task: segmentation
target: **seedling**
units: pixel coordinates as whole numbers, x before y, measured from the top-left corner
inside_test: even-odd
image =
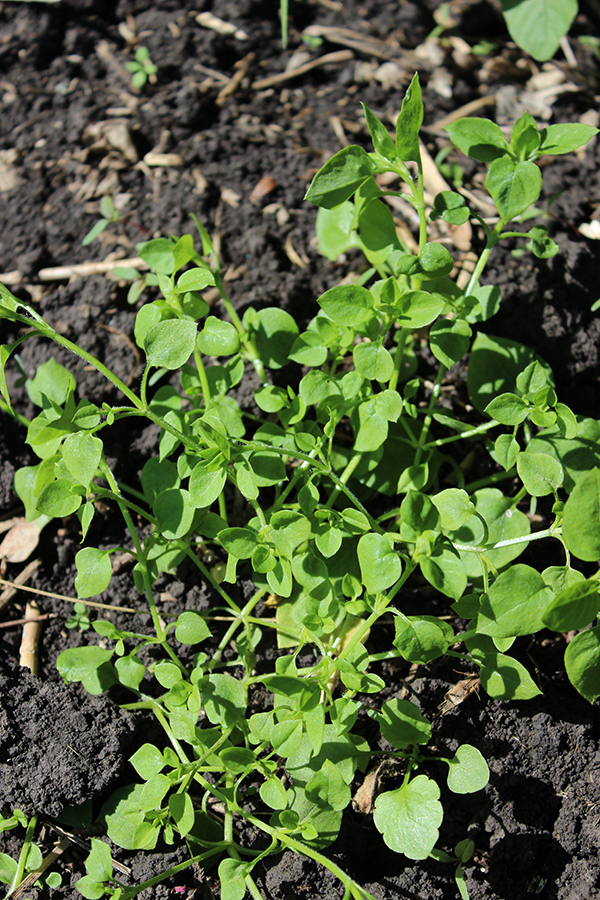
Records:
[[[141,886],[114,887],[109,849],[95,842],[79,889],[88,898],[108,893],[122,900],[193,863],[216,859],[223,893],[229,900],[260,896],[252,873],[266,855],[288,848],[333,871],[353,900],[371,896],[322,852],[337,836],[355,782],[375,755],[398,761],[398,783],[375,798],[373,820],[388,848],[411,859],[453,859],[460,895],[466,894],[462,866],[473,850],[467,840],[450,856],[437,847],[443,815],[437,771],[452,792],[469,794],[487,786],[488,766],[476,746],[461,744],[444,758],[428,749],[432,725],[413,701],[392,697],[365,711],[361,699],[387,687],[378,664],[394,658],[421,666],[449,654],[477,670],[482,690],[495,700],[525,700],[541,692],[527,668],[509,652],[516,639],[546,629],[576,633],[565,650],[566,671],[576,689],[591,702],[600,695],[599,575],[586,578],[576,565],[600,557],[600,422],[578,418],[556,396],[551,370],[528,347],[471,328],[492,318],[501,301],[497,287],[480,284],[488,259],[499,241],[518,238],[541,260],[558,252],[545,226],[535,225],[524,234],[509,227],[540,198],[540,157],[577,150],[597,132],[585,124],[539,127],[528,113],[517,120],[509,137],[487,119],[462,119],[447,128],[454,145],[487,166],[486,186],[497,211],[496,221],[483,220],[458,191],[444,191],[426,208],[419,143],[423,108],[417,75],[405,95],[394,138],[366,106],[365,115],[374,150],[346,146],[317,172],[306,197],[320,208],[317,227],[322,252],[334,259],[351,247],[362,249],[370,266],[357,282],[332,287],[318,299],[320,310],[303,331],[284,309],[247,309],[241,320],[226,295],[218,254],[199,221],[200,249],[191,235],[148,241],[137,249],[160,289],[160,297],[140,306],[134,336],[147,358],[138,393],[0,285],[0,316],[25,327],[12,344],[0,347],[2,396],[11,410],[4,367],[21,342],[42,336],[81,355],[119,390],[124,400],[116,407],[77,397],[75,379],[57,363],[28,386],[39,413],[29,424],[26,440],[41,462],[17,471],[15,486],[29,517],[78,515],[85,542],[97,500],[115,502],[130,535],[136,587],[145,595],[154,633],[119,629],[108,619],[92,623],[103,644],[65,650],[57,660],[60,674],[97,695],[118,683],[133,695],[126,708],[148,710],[166,731],[166,748],[145,742],[130,759],[136,779],[109,797],[99,815],[112,843],[129,850],[154,849],[159,841],[188,843],[189,860]],[[159,453],[144,464],[140,485],[121,485],[106,459],[102,437],[115,421],[135,416],[160,428]],[[220,600],[204,615],[191,608],[158,616],[154,585],[160,573],[173,573],[186,558]],[[431,238],[431,228],[477,222],[486,242],[465,290],[449,279],[455,263],[446,246]],[[99,595],[111,581],[111,550],[86,546],[77,553],[75,588],[80,599]],[[469,418],[438,406],[446,370],[468,356]],[[403,591],[408,581],[432,586],[455,615],[406,614]],[[386,198],[392,194],[413,205],[419,220],[418,253],[401,245]],[[532,541],[555,542],[564,557],[542,571],[517,560]],[[253,399],[264,417],[248,416],[234,398],[247,362],[261,381]],[[460,464],[475,442],[494,472],[467,484]],[[379,653],[365,645],[384,615],[394,618],[394,640]],[[273,669],[256,674],[257,647],[274,633],[280,650]],[[271,374],[291,362],[301,368],[297,390],[272,383]],[[358,726],[370,714],[388,750],[373,750]],[[419,375],[419,344],[425,334],[439,370]],[[216,286],[230,321],[212,314],[202,292]],[[258,851],[237,837],[246,823],[270,839]],[[546,526],[533,534],[527,511],[539,503]],[[256,689],[272,696],[272,707],[250,712]],[[240,577],[252,578],[256,591],[243,601],[236,587]],[[393,174],[398,187],[381,190],[376,176]],[[226,565],[217,582],[210,567],[220,554]],[[224,657],[233,640],[238,654],[233,671]],[[181,662],[179,645],[195,648],[192,663]],[[144,663],[140,649],[152,644],[154,663]],[[267,599],[275,615],[256,614]],[[218,820],[210,812],[215,801],[223,812]]]
[[[100,201],[100,211],[102,216],[85,236],[82,241],[82,245],[86,246],[90,244],[104,231],[112,224],[117,224],[120,220],[121,216],[110,196],[104,196]]]
[[[149,50],[143,46],[139,46],[135,52],[135,60],[126,63],[126,69],[132,73],[131,83],[134,88],[139,90],[143,88],[148,81],[152,84],[156,82],[156,74],[158,70],[157,66],[151,61]]]
[[[88,610],[82,603],[75,603],[73,609],[72,615],[65,621],[65,627],[68,629],[73,629],[77,628],[79,631],[84,632],[90,629],[91,623]]]

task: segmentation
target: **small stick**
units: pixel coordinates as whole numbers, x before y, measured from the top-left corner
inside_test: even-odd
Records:
[[[23,585],[19,585],[13,582],[0,578],[0,584],[4,584],[15,588],[44,596],[66,601],[73,604],[78,603],[95,608],[104,609],[134,614],[147,614],[147,611],[134,609],[71,597]]]
[[[69,839],[64,839],[55,845],[52,851],[43,859],[38,868],[28,874],[15,889],[11,891],[6,895],[6,900],[11,897],[11,900],[18,900],[22,893],[32,887],[34,883],[38,880],[45,870],[49,868],[62,854],[66,850],[70,843]]]
[[[327,64],[345,62],[354,58],[353,52],[349,50],[337,51],[326,54],[293,70],[284,72],[252,83],[252,89],[259,90],[269,88],[296,78],[314,69]]]
[[[423,127],[423,131],[437,133],[441,131],[448,125],[460,118],[471,115],[479,110],[487,106],[492,106],[496,104],[496,93],[475,99],[466,104],[444,117],[435,122],[428,127]]]
[[[40,565],[40,559],[33,559],[16,577],[13,583],[0,580],[3,583],[9,585],[0,594],[0,610],[9,603],[16,594],[18,588],[26,583],[38,569]]]
[[[125,267],[144,269],[148,268],[147,264],[139,257],[134,258],[106,260],[97,262],[89,262],[68,266],[52,267],[41,269],[33,280],[43,282],[49,282],[69,279],[73,277],[110,273],[116,268]],[[33,279],[24,279],[22,273],[17,270],[0,274],[0,282],[9,285],[15,285],[25,282],[30,283]]]
[[[33,619],[27,618],[14,620],[10,620],[6,622],[0,623],[0,629],[6,629],[26,624],[30,622],[40,622],[48,619],[57,617],[57,613],[45,613],[47,614],[42,614]]]
[[[29,669],[33,675],[37,675],[38,669],[38,648],[41,629],[41,623],[39,622],[40,610],[37,601],[33,600],[27,603],[25,617],[27,621],[23,628],[20,650],[20,665]]]

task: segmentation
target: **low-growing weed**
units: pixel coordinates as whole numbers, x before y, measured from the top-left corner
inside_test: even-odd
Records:
[[[374,149],[346,146],[317,172],[306,196],[320,208],[316,225],[322,252],[333,260],[351,248],[361,248],[369,265],[357,281],[332,287],[318,299],[319,310],[304,330],[282,308],[248,309],[240,319],[225,292],[218,255],[199,221],[200,250],[191,235],[147,241],[138,248],[161,294],[138,309],[134,335],[147,360],[138,393],[1,286],[1,317],[24,326],[13,343],[0,347],[2,395],[11,408],[3,369],[16,348],[38,335],[76,352],[121,391],[123,404],[112,406],[77,397],[75,379],[55,362],[27,386],[40,411],[28,426],[27,442],[41,462],[18,470],[14,484],[30,518],[78,515],[84,542],[99,501],[116,503],[130,535],[136,587],[145,594],[155,633],[149,635],[102,620],[92,623],[103,644],[65,650],[58,659],[60,674],[96,695],[119,683],[133,694],[127,708],[151,712],[166,732],[165,746],[143,743],[131,757],[133,781],[108,798],[99,816],[112,843],[127,850],[154,849],[159,841],[188,843],[190,859],[140,886],[114,886],[109,845],[95,840],[79,888],[84,897],[128,897],[195,862],[216,862],[225,900],[260,897],[253,872],[264,857],[287,847],[330,868],[355,900],[371,896],[322,852],[336,837],[357,776],[382,756],[396,760],[398,783],[375,796],[372,820],[388,848],[415,861],[432,857],[455,866],[458,889],[466,897],[463,867],[474,849],[466,838],[450,854],[437,846],[443,817],[439,779],[454,793],[480,792],[488,782],[488,767],[479,749],[466,743],[446,754],[431,750],[432,723],[383,675],[388,660],[423,666],[446,655],[468,662],[494,701],[525,700],[541,692],[527,668],[510,651],[516,639],[542,630],[571,633],[564,660],[572,685],[591,702],[600,695],[599,575],[587,577],[581,564],[600,557],[600,422],[579,418],[556,396],[551,370],[529,347],[477,330],[500,307],[500,291],[480,281],[493,248],[503,239],[520,240],[540,259],[558,252],[544,225],[517,232],[509,226],[537,202],[542,187],[538,159],[577,150],[597,132],[587,125],[554,125],[541,129],[525,112],[509,136],[488,119],[464,118],[446,128],[456,148],[487,165],[486,186],[498,216],[486,220],[456,191],[443,191],[426,209],[419,137],[424,112],[417,75],[405,95],[393,138],[371,110],[363,108]],[[144,463],[140,485],[121,485],[104,454],[103,431],[121,419],[141,418],[160,427],[159,453]],[[219,608],[158,615],[154,585],[160,573],[172,573],[187,559],[219,598]],[[450,278],[456,263],[444,243],[431,237],[470,221],[481,228],[485,243],[465,289]],[[97,596],[111,583],[111,551],[85,546],[76,555],[78,598]],[[466,360],[470,415],[461,417],[440,403],[447,370]],[[398,236],[386,196],[401,197],[415,209],[419,223],[418,253],[409,252]],[[449,615],[407,611],[405,585],[431,585]],[[250,415],[234,399],[247,363],[261,381],[254,398],[262,416]],[[557,548],[556,564],[541,570],[518,559],[532,542],[542,540]],[[468,485],[461,464],[474,445],[487,460],[485,475]],[[257,673],[255,660],[271,634],[280,648],[273,669]],[[385,617],[395,625],[389,645],[372,652],[369,640]],[[292,362],[301,376],[296,389],[273,382],[270,375]],[[201,292],[216,285],[229,321],[212,313]],[[418,369],[422,342],[439,365],[430,382]],[[239,578],[252,579],[255,591],[243,602],[236,587]],[[263,835],[258,845],[239,840],[245,824]],[[533,533],[529,514],[539,505],[547,521]],[[260,691],[273,699],[253,713],[250,705]],[[215,557],[226,561],[218,581],[211,568]],[[379,738],[372,744],[363,735],[375,725]],[[154,663],[139,651],[152,645]]]
[[[156,65],[152,62],[148,48],[141,46],[135,50],[135,59],[125,64],[127,70],[132,74],[131,83],[134,88],[140,90],[145,86],[147,82],[155,83],[158,70]]]

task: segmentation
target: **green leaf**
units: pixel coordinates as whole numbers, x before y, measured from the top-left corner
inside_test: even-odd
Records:
[[[78,432],[67,436],[62,447],[62,455],[69,472],[83,485],[89,489],[91,481],[95,474],[100,461],[103,447],[102,441],[93,435],[83,432]]]
[[[60,654],[57,660],[57,668],[65,682],[81,682],[89,694],[98,695],[117,682],[113,667],[110,661],[113,655],[113,650],[96,647],[68,648]]]
[[[290,359],[303,366],[318,367],[324,364],[327,358],[327,348],[323,342],[322,338],[317,332],[307,331],[299,335],[295,340],[289,355]]]
[[[357,327],[370,319],[372,315],[371,311],[374,304],[374,299],[371,293],[365,288],[358,285],[349,284],[336,286],[324,293],[317,301],[323,310],[332,321],[341,326]]]
[[[339,256],[352,247],[357,247],[360,243],[356,233],[354,220],[355,210],[354,205],[351,201],[347,201],[341,205],[331,209],[320,208],[317,213],[316,232],[319,251],[322,255],[333,261],[337,260]]]
[[[489,696],[499,700],[522,700],[529,699],[541,693],[525,667],[515,659],[502,653],[485,653],[480,671],[480,678],[482,686]]]
[[[57,479],[46,486],[42,491],[37,500],[36,504],[37,512],[47,515],[51,517],[60,518],[68,516],[77,510],[81,504],[82,498],[79,494],[73,493],[71,483],[65,479]]]
[[[573,152],[585,144],[598,133],[598,129],[593,126],[577,123],[550,125],[542,130],[541,135],[542,140],[538,151],[538,155],[555,155]]]
[[[75,587],[79,598],[83,599],[99,595],[108,588],[111,579],[112,569],[109,552],[89,547],[81,550],[76,554],[75,560],[78,574],[75,579]]]
[[[436,783],[423,774],[418,776],[394,791],[384,792],[378,796],[375,803],[374,822],[377,828],[383,836],[385,844],[394,851],[414,860],[426,859],[435,845],[443,817],[443,808],[439,801],[440,791]]]
[[[183,612],[178,616],[176,625],[175,634],[176,639],[182,644],[190,646],[197,644],[205,640],[211,636],[210,630],[204,618],[198,613],[192,610],[188,610]]]
[[[375,151],[391,162],[397,158],[397,153],[395,144],[387,129],[375,114],[363,103],[362,104],[368,129],[371,136]]]
[[[165,762],[163,755],[154,744],[144,743],[130,758],[130,762],[136,771],[145,782],[163,770]]]
[[[354,365],[361,375],[370,380],[376,380],[380,382],[384,382],[389,381],[393,372],[394,366],[393,360],[389,352],[381,345],[374,343],[363,343],[356,344],[353,353]]]
[[[562,532],[567,548],[577,558],[585,561],[596,562],[600,557],[600,468],[594,467],[591,471],[585,472],[577,481],[575,486],[564,507]]]
[[[41,407],[45,406],[43,397],[59,405],[63,405],[70,394],[74,391],[76,384],[74,377],[68,370],[53,359],[51,359],[37,367],[34,378],[26,381],[27,391],[32,402],[36,405]]]
[[[396,230],[393,215],[389,207],[381,200],[373,199],[365,204],[360,211],[358,229],[361,245],[367,259],[374,266],[382,266],[393,251],[400,251],[401,247]]]
[[[141,683],[145,675],[145,667],[142,661],[137,657],[134,652],[123,657],[117,658],[114,664],[119,683],[133,690],[138,690]]]
[[[354,144],[339,151],[325,163],[315,176],[304,198],[318,206],[331,209],[340,205],[349,199],[362,184],[377,171],[377,165],[364,149]]]
[[[428,743],[431,738],[432,731],[430,722],[422,715],[414,703],[410,701],[395,698],[384,703],[380,714],[377,718],[383,736],[394,748],[403,749],[415,745]]]
[[[226,551],[239,559],[246,559],[251,557],[255,549],[259,543],[259,539],[257,534],[249,528],[227,528],[218,532],[217,537],[222,546]]]
[[[351,799],[351,791],[337,768],[330,760],[326,759],[319,771],[310,778],[305,789],[307,799],[319,807],[340,811],[347,807]]]
[[[449,769],[447,781],[449,789],[455,793],[464,794],[477,792],[485,787],[489,781],[489,768],[484,758],[478,749],[469,744],[462,744],[458,748],[453,758],[445,760],[449,765]]]
[[[387,389],[360,404],[352,417],[352,423],[356,434],[355,451],[360,452],[376,451],[384,443],[388,433],[388,423],[397,421],[402,411],[402,400],[397,392]]]
[[[218,872],[221,885],[221,889],[220,893],[222,900],[243,900],[246,893],[246,886],[245,879],[247,872],[247,864],[239,860],[228,858],[221,861],[218,868]]]
[[[302,724],[298,719],[280,721],[273,727],[269,739],[274,750],[281,756],[285,758],[293,755],[297,753],[301,745],[303,733]]]
[[[544,626],[554,631],[565,632],[583,629],[595,619],[600,609],[599,585],[596,580],[588,579],[569,585],[559,592],[546,610],[542,618]]]
[[[504,223],[508,223],[522,213],[537,200],[540,194],[542,181],[540,171],[537,165],[530,161],[523,161],[516,163],[509,157],[503,157],[493,161],[489,167],[485,183],[486,187],[489,192]]]
[[[570,681],[581,695],[590,702],[594,702],[600,695],[600,625],[580,633],[569,643],[565,652],[565,668]]]
[[[215,279],[213,273],[207,267],[197,267],[182,273],[179,277],[176,284],[177,290],[181,293],[191,291],[201,291],[207,287],[215,284]]]
[[[281,810],[287,808],[287,791],[280,778],[276,776],[272,776],[262,783],[259,789],[260,796],[264,803],[272,809],[277,810]]]
[[[192,525],[195,509],[188,491],[174,488],[162,492],[156,499],[152,507],[154,515],[158,521],[158,526],[161,533],[166,540],[175,540],[188,534]]]
[[[423,120],[424,115],[421,89],[418,74],[415,73],[403,99],[401,109],[396,122],[396,151],[399,158],[403,162],[420,160],[419,139],[419,133]]]
[[[429,336],[431,350],[436,359],[448,368],[461,360],[465,355],[469,347],[472,331],[467,321],[462,318],[456,318],[450,319],[440,318],[432,324]]]
[[[255,314],[252,326],[255,331],[255,339],[258,352],[264,364],[271,369],[280,369],[289,362],[289,354],[299,333],[298,326],[290,314],[281,309],[273,307],[261,310]]]
[[[455,642],[455,636],[452,628],[449,624],[434,616],[406,616],[400,614],[395,617],[395,632],[394,645],[405,659],[412,663],[421,664],[426,664],[444,655],[451,644]]]
[[[175,271],[174,242],[168,239],[160,238],[146,242],[138,247],[138,254],[146,263],[153,272],[170,275]]]
[[[92,849],[85,862],[86,873],[93,879],[98,882],[103,882],[108,881],[112,878],[113,870],[113,864],[109,845],[103,841],[92,837],[91,842]]]
[[[87,899],[85,900],[98,900],[105,895],[105,888],[104,884],[96,881],[90,876],[86,875],[79,879],[75,884],[75,886],[81,895]],[[0,872],[0,881],[2,876]]]
[[[517,453],[516,460],[517,471],[528,493],[533,496],[540,497],[556,492],[563,482],[564,476],[562,465],[551,455],[541,452],[526,452]]]
[[[236,724],[244,715],[246,708],[246,690],[242,682],[226,674],[210,674],[202,687],[202,695],[206,714],[211,724],[220,725],[227,728]]]
[[[193,352],[196,336],[196,323],[186,319],[170,319],[157,322],[148,329],[144,338],[144,347],[149,365],[174,370],[178,369],[185,364]]]
[[[515,394],[507,392],[497,396],[487,405],[483,411],[498,423],[510,426],[518,425],[527,418],[529,410],[529,404],[519,396]]]
[[[501,0],[508,31],[517,45],[535,59],[541,61],[547,60],[553,57],[559,46],[561,38],[566,35],[578,11],[577,0]]]
[[[234,326],[230,323],[210,315],[206,320],[203,329],[197,337],[197,346],[201,353],[215,357],[232,355],[237,352],[240,346],[240,338]]]
[[[513,155],[519,160],[525,160],[535,156],[541,140],[540,132],[534,119],[528,112],[524,112],[515,122],[511,132],[510,145]]]
[[[527,246],[537,258],[544,259],[551,258],[557,254],[559,250],[558,246],[554,240],[549,237],[547,228],[544,226],[534,226],[529,233]]]
[[[430,217],[430,221],[434,221],[441,218],[450,224],[457,225],[461,225],[468,221],[470,215],[470,211],[465,199],[461,194],[451,191],[442,191],[436,195]]]
[[[195,466],[190,477],[189,484],[189,494],[192,505],[196,508],[206,508],[219,498],[223,491],[227,478],[227,473],[224,468],[220,468],[214,471],[208,468],[208,464],[202,461]]]
[[[467,522],[473,513],[475,508],[473,503],[466,491],[456,488],[448,488],[430,497],[431,501],[438,511],[440,515],[441,526],[443,530],[454,530],[459,528]]]
[[[496,638],[511,637],[532,634],[543,628],[542,618],[553,598],[552,592],[546,585],[541,575],[532,567],[522,564],[516,564],[500,574],[487,593],[483,596],[477,623],[477,632]]]
[[[443,245],[437,242],[427,242],[420,252],[418,259],[421,272],[431,278],[440,278],[450,274],[453,269],[455,264],[453,259],[447,248]]]
[[[398,323],[403,327],[409,329],[418,329],[430,324],[438,317],[445,305],[445,298],[439,294],[420,290],[403,293],[397,302],[398,312]]]
[[[402,568],[400,558],[390,541],[386,536],[374,533],[369,533],[362,536],[359,540],[357,550],[362,582],[369,593],[376,593],[385,590],[393,585],[400,577]]]
[[[0,881],[6,884],[11,884],[17,871],[17,861],[5,853],[0,853]]]
[[[445,128],[452,142],[466,155],[483,162],[490,162],[507,155],[509,151],[508,143],[500,127],[488,119],[475,117],[466,117],[452,123]]]
[[[529,347],[509,339],[490,336],[480,332],[474,341],[470,356],[467,377],[467,384],[470,400],[479,412],[483,412],[492,399],[505,392],[515,392],[517,378],[531,362],[538,361],[547,375],[548,382],[552,384],[552,374],[547,364],[541,360]]]
[[[170,796],[168,800],[169,810],[181,837],[186,836],[194,826],[195,816],[194,808],[189,794],[179,792]]]

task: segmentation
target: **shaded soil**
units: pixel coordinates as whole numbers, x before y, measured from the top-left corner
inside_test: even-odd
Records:
[[[47,282],[38,275],[45,268],[135,255],[135,243],[156,235],[192,233],[194,213],[219,240],[235,307],[280,305],[304,323],[316,312],[315,298],[347,273],[352,260],[333,265],[319,256],[313,240],[315,213],[302,199],[313,173],[346,136],[350,142],[366,142],[360,100],[384,117],[397,113],[402,89],[419,67],[429,127],[460,106],[485,94],[504,98],[523,88],[534,70],[510,45],[494,2],[457,3],[457,36],[473,45],[488,39],[498,43],[493,55],[463,57],[447,45],[435,66],[415,54],[436,25],[437,0],[291,3],[290,49],[282,51],[275,2],[216,0],[212,3],[76,0],[55,5],[0,3],[0,138],[2,190],[0,209],[0,270],[14,293],[31,302],[64,334],[98,357],[126,382],[134,384],[142,372],[132,339],[135,308],[128,305],[125,284],[99,275]],[[493,771],[490,786],[478,795],[449,798],[439,844],[448,850],[468,834],[477,848],[466,878],[472,900],[524,900],[531,897],[583,900],[600,895],[600,769],[598,709],[585,703],[566,682],[560,661],[564,644],[542,637],[519,651],[533,658],[545,695],[525,704],[502,704],[472,695],[457,711],[436,720],[434,739],[439,750],[470,742],[481,748]],[[63,648],[87,642],[90,636],[64,629],[71,605],[42,596],[41,612],[56,614],[44,623],[39,680],[16,667],[20,636],[16,627],[3,632],[1,669],[0,802],[53,816],[64,806],[94,800],[96,813],[136,744],[148,739],[147,722],[138,730],[109,697],[91,698],[80,688],[60,684],[54,662]],[[600,418],[598,385],[599,319],[589,310],[599,293],[596,245],[577,232],[600,205],[598,143],[577,157],[549,161],[544,171],[544,209],[556,191],[546,222],[562,252],[547,263],[500,249],[483,278],[502,287],[503,307],[484,328],[534,347],[553,367],[560,399],[578,413]],[[386,850],[368,818],[349,810],[330,855],[381,900],[457,897],[452,871],[436,863],[414,864]],[[284,71],[305,27],[316,25],[347,27],[388,44],[353,50],[353,56],[268,88],[255,83]],[[265,899],[342,897],[340,885],[310,861],[284,854],[256,874]],[[71,596],[80,538],[76,521],[48,525],[36,553],[42,563],[31,585]],[[557,96],[551,121],[574,121],[598,105],[598,65],[576,36],[597,33],[597,23],[581,14],[573,31],[579,69],[566,75],[576,89]],[[76,374],[80,392],[99,403],[116,399],[110,386],[80,360],[40,342],[26,342],[19,354],[27,376],[52,355]],[[0,513],[6,516],[20,512],[11,484],[15,469],[31,461],[14,421],[0,411]],[[151,430],[135,431],[115,431],[110,451],[120,477],[134,482],[157,437]],[[448,687],[462,677],[446,659],[418,674],[410,685],[424,714],[433,718]],[[182,567],[177,580],[162,578],[165,609],[204,609],[213,599],[194,571]],[[123,66],[132,57],[127,38],[148,47],[158,70],[157,82],[135,94]],[[146,894],[160,899],[180,888],[188,897],[211,897],[219,889],[213,873],[190,871]],[[80,241],[99,217],[98,201],[107,193],[123,203],[123,219],[87,248]],[[129,856],[133,884],[153,876],[178,857],[171,852]],[[140,606],[129,568],[123,565],[102,600],[121,606]],[[126,541],[111,512],[96,514],[88,542],[107,547]],[[69,850],[57,899],[79,897],[69,885],[82,875],[81,856]],[[192,15],[201,6],[246,34],[223,35],[199,26]],[[178,165],[149,165],[148,152],[176,154]],[[20,595],[1,611],[6,620],[22,617],[24,604]],[[379,65],[396,60],[393,86],[381,83]],[[18,854],[15,832],[0,834],[0,850]],[[425,131],[431,155],[448,144],[440,134]],[[27,417],[33,411],[23,391],[14,390],[17,410]],[[388,685],[399,687],[405,671],[381,668]],[[441,67],[449,73],[450,94],[437,87]],[[311,59],[341,47],[327,43],[308,52]],[[2,323],[3,344],[18,332]],[[22,565],[12,564],[5,577],[15,578]],[[465,391],[458,372],[453,387]],[[142,615],[136,629],[150,626]]]

